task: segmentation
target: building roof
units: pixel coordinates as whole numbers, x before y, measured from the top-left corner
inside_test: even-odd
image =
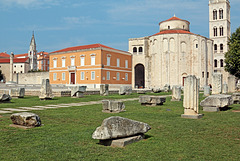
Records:
[[[15,58],[20,57],[24,57],[22,56],[28,57],[28,53],[24,53],[26,54],[22,54],[14,55]]]
[[[162,31],[153,35],[152,36],[164,34],[194,34],[190,32],[185,30],[165,30],[163,31]]]
[[[40,52],[36,54],[38,55],[42,55],[40,54],[47,55],[50,53],[43,51]]]
[[[127,51],[123,51],[109,47],[101,44],[91,44],[89,45],[79,46],[71,47],[67,48],[52,52],[50,54],[54,53],[67,52],[72,51],[83,50],[88,49],[101,48],[105,48],[117,51],[125,52]]]
[[[10,57],[10,55],[6,54],[8,53],[3,52],[1,54],[0,52],[0,57]]]
[[[179,18],[174,15],[174,16],[166,20],[159,23],[159,25],[164,22],[172,21],[175,20],[184,21],[190,24],[190,22],[186,20],[181,19]]]
[[[14,58],[13,61],[13,63],[23,63],[27,62],[28,58]],[[0,63],[10,63],[10,59],[0,59]]]

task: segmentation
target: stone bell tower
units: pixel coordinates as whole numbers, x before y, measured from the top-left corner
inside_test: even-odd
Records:
[[[230,4],[229,0],[209,0],[209,38],[213,40],[214,40],[213,48],[214,56],[214,60],[213,65],[215,74],[216,73],[222,73],[223,75],[223,82],[227,82],[228,73],[224,71],[224,67],[225,65],[224,61],[225,57],[225,54],[228,50],[228,39],[229,39],[231,35],[230,8]]]
[[[30,47],[28,52],[29,62],[30,60],[29,64],[30,68],[28,69],[31,70],[36,71],[37,69],[37,55],[36,44],[34,34],[34,33],[33,31],[32,38],[30,43]]]

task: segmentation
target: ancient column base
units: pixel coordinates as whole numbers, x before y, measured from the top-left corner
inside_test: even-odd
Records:
[[[195,119],[199,119],[203,117],[203,114],[199,114],[193,115],[182,114],[181,116],[182,118]]]
[[[144,134],[139,135],[125,138],[108,140],[100,140],[100,144],[102,145],[116,147],[124,147],[129,144],[131,144],[135,142],[137,142],[143,139],[144,139]]]
[[[210,112],[216,112],[220,111],[219,108],[220,107],[203,107],[203,111]]]

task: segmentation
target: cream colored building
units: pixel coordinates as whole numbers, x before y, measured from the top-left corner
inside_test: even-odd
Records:
[[[224,67],[225,65],[224,61],[225,57],[225,53],[228,51],[228,47],[227,42],[231,35],[230,10],[230,4],[229,0],[209,0],[209,35],[210,39],[214,40],[213,50],[214,52],[214,63],[213,61],[214,72],[222,73],[223,75],[223,83],[226,82],[227,84],[227,78],[229,75],[228,73],[224,71]]]
[[[187,75],[194,75],[200,79],[200,87],[211,84],[211,80],[213,71],[213,42],[212,40],[197,34],[191,33],[189,28],[190,22],[181,19],[174,16],[167,20],[159,23],[160,31],[154,35],[140,38],[133,38],[129,39],[129,51],[133,54],[132,73],[132,83],[134,88],[163,88],[166,84],[171,86],[176,85],[184,85],[184,80]]]

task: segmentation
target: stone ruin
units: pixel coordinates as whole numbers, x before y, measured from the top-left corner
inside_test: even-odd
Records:
[[[25,88],[12,88],[10,91],[10,93],[11,97],[16,98],[24,98],[25,94]]]
[[[181,101],[181,86],[173,86],[172,91],[172,97],[171,101]]]
[[[236,90],[236,80],[235,76],[229,76],[228,79],[228,93],[234,93]]]
[[[146,94],[148,92],[144,89],[138,89],[136,90],[137,94]]]
[[[170,90],[170,85],[166,84],[164,86],[164,92],[169,92]]]
[[[209,96],[210,94],[210,90],[211,92],[210,87],[211,86],[206,85],[204,87],[204,96]]]
[[[228,92],[228,86],[225,82],[222,86],[222,94],[227,94]]]
[[[0,94],[0,103],[6,103],[10,102],[11,98],[12,99],[10,95],[8,94]]]
[[[125,110],[125,106],[123,102],[110,100],[102,100],[102,104],[103,108],[102,112],[109,113],[119,113],[125,111],[124,108]]]
[[[42,79],[42,83],[41,87],[40,94],[39,98],[42,100],[52,99],[54,97],[52,93],[52,88],[50,84],[49,79]]]
[[[155,93],[160,93],[161,91],[161,89],[156,87],[154,87],[153,89],[152,87],[152,92]]]
[[[94,133],[92,134],[92,138],[100,140],[100,144],[107,146],[119,147],[123,147],[134,142],[140,141],[140,140],[144,139],[144,133],[148,132],[151,128],[148,124],[141,122],[121,117],[117,116],[113,116],[103,120],[102,125],[96,129]]]
[[[132,87],[130,86],[121,86],[119,91],[119,95],[128,95],[132,94]]]
[[[203,107],[203,111],[212,112],[216,112],[222,109],[226,109],[228,106],[233,104],[233,100],[231,95],[226,95],[221,94],[217,95],[212,95],[208,97],[201,101],[200,105]]]
[[[33,113],[25,112],[21,112],[23,113],[16,113],[11,115],[10,117],[12,121],[13,124],[9,126],[15,127],[26,128],[24,129],[29,128],[37,127],[41,126],[41,120],[39,116]]]
[[[184,97],[183,102],[184,110],[184,114],[181,115],[182,119],[183,118],[197,119],[202,118],[203,115],[201,114],[199,114],[199,93],[200,79],[198,79],[194,76],[196,75],[190,75],[186,77],[184,83]]]
[[[233,103],[235,104],[239,104],[240,102],[240,93],[233,93],[232,95]]]
[[[86,93],[86,90],[87,86],[73,86],[75,87],[71,87],[71,97],[80,98],[82,98],[84,94],[85,91]]]
[[[100,95],[103,96],[108,96],[109,94],[109,84],[103,84],[101,85],[100,86]]]
[[[221,94],[222,92],[222,78],[223,80],[222,76],[223,77],[221,73],[213,73],[212,82],[212,92],[213,96],[215,94]]]
[[[142,105],[155,106],[159,105],[163,105],[164,102],[166,102],[166,97],[162,96],[155,96],[145,95],[143,96],[139,96],[139,101],[141,104]]]

